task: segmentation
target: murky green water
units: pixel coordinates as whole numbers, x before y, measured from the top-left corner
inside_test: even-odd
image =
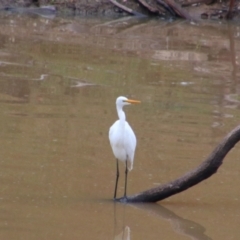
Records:
[[[117,96],[122,95],[141,100],[141,105],[126,107],[127,117],[137,136],[138,144],[133,170],[129,175],[128,193],[133,194],[176,178],[200,164],[224,136],[234,127],[239,124],[240,115],[239,110],[240,103],[239,90],[240,73],[239,69],[240,45],[240,28],[232,24],[208,22],[195,25],[180,21],[169,23],[158,20],[137,20],[129,18],[120,20],[42,18],[34,16],[6,15],[2,14],[0,24],[0,124],[1,128],[0,169],[1,186],[0,191],[0,238],[8,239],[159,239],[159,237],[171,240],[178,239],[240,239],[239,223],[240,148],[238,144],[226,158],[218,173],[206,181],[180,194],[176,195],[157,204],[133,205],[114,204],[112,200],[115,180],[115,162],[108,140],[108,129],[116,119],[115,100]],[[123,194],[123,183],[124,168],[121,164],[119,197]]]

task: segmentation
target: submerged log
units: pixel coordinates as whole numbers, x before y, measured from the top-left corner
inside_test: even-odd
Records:
[[[210,177],[217,172],[218,168],[222,165],[224,159],[227,154],[235,145],[240,139],[240,125],[234,129],[225,137],[208,157],[205,161],[200,164],[197,168],[187,173],[181,177],[168,183],[150,189],[139,193],[134,195],[116,199],[115,201],[123,202],[127,203],[138,202],[155,202],[160,201],[169,197],[173,195],[181,192],[197,184]]]

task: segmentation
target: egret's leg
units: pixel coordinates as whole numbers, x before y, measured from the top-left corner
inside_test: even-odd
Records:
[[[127,165],[127,161],[126,159],[126,163],[125,176],[125,184],[124,197],[126,197],[127,183],[128,167],[127,168],[128,163]]]
[[[116,159],[116,166],[117,166],[116,170],[117,168],[116,173],[116,178],[115,187],[114,196],[114,200],[116,198],[117,190],[119,176],[119,172],[118,159]]]

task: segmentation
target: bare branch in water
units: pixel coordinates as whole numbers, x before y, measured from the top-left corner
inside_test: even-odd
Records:
[[[181,177],[168,183],[159,186],[139,193],[134,195],[121,198],[114,200],[117,201],[129,203],[134,202],[155,202],[160,201],[169,197],[173,195],[181,192],[197,184],[210,177],[217,172],[218,168],[222,165],[224,159],[227,154],[235,145],[240,139],[240,125],[234,129],[225,137],[208,157],[205,161],[200,164],[197,168],[187,173]]]

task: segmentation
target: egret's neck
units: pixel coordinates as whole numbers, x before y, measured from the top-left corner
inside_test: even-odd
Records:
[[[126,119],[126,116],[122,108],[122,107],[117,106],[117,111],[119,119],[121,123],[124,123]]]

